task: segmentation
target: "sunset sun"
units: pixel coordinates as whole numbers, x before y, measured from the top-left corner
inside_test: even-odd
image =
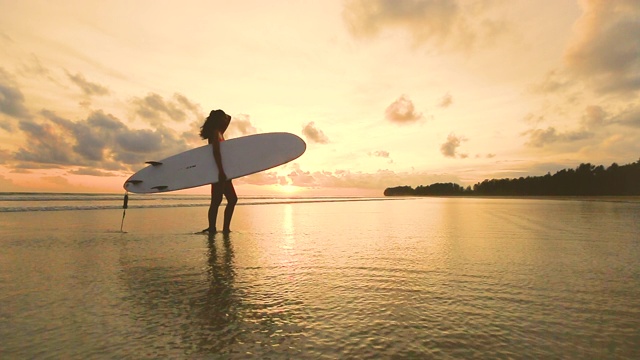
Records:
[[[291,184],[287,184],[285,185],[280,185],[278,188],[278,190],[284,194],[291,195],[296,193],[300,190],[299,187],[295,186]]]

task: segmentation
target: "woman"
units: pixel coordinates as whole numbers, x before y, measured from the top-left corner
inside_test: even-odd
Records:
[[[230,227],[231,219],[238,199],[233,185],[230,179],[228,181],[222,165],[220,150],[220,142],[224,141],[224,133],[231,121],[231,117],[221,110],[212,110],[201,128],[200,135],[203,139],[207,139],[209,144],[212,144],[214,158],[219,174],[219,182],[211,185],[211,201],[208,215],[209,227],[202,232],[216,233],[216,220],[219,207],[222,201],[223,193],[227,200],[227,205],[225,209],[224,216],[223,233],[227,233],[231,232]]]

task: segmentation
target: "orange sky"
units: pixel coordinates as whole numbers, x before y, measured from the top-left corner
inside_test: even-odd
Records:
[[[235,117],[227,138],[256,133],[285,130],[305,138],[308,152],[291,164],[235,181],[240,193],[250,195],[275,193],[329,195],[381,195],[385,187],[453,181],[467,186],[487,178],[541,175],[584,162],[603,164],[635,162],[640,156],[640,41],[640,3],[636,0],[453,1],[417,0],[297,1],[0,1],[0,191],[120,192],[125,178],[144,166],[143,161],[162,158],[205,143],[196,135],[206,113],[219,107]]]

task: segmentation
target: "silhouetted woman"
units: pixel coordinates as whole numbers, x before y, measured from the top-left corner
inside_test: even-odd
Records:
[[[220,142],[224,141],[224,133],[231,121],[231,117],[221,110],[212,110],[201,128],[200,135],[203,139],[207,139],[209,144],[212,144],[214,159],[219,172],[219,182],[211,185],[211,201],[208,215],[209,227],[202,232],[216,233],[216,220],[219,207],[222,201],[223,193],[227,200],[227,205],[224,212],[224,216],[223,233],[229,233],[231,220],[238,198],[231,180],[227,180],[222,164],[220,152]]]

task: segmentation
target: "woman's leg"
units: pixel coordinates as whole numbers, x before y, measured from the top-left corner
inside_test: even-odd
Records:
[[[230,179],[226,183],[224,187],[224,194],[227,200],[227,203],[224,214],[224,219],[223,232],[230,232],[230,225],[234,210],[236,204],[238,200],[234,187]]]
[[[211,198],[210,207],[208,213],[208,219],[209,225],[208,232],[212,233],[216,232],[216,223],[217,215],[220,204],[221,204],[225,186],[224,184],[217,184],[219,185],[211,184]]]

